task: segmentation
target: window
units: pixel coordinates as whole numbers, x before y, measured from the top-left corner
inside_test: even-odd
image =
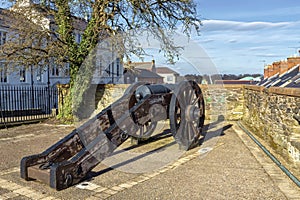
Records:
[[[121,75],[120,74],[120,58],[118,58],[116,59],[117,71],[117,76]]]
[[[0,82],[2,83],[6,83],[7,81],[7,67],[3,65],[5,64],[1,63],[0,66]]]
[[[37,75],[36,79],[37,77],[37,82],[41,83],[42,82],[42,78],[43,72],[42,68],[38,68],[37,71]]]
[[[70,67],[69,63],[65,63],[60,69],[59,71],[61,71],[60,76],[65,77],[69,77],[70,75]]]
[[[24,83],[25,81],[26,83],[26,69],[25,68],[21,68],[20,71],[20,82]]]
[[[7,33],[2,31],[0,31],[0,45],[1,45],[5,44],[6,40],[6,37]]]
[[[167,76],[167,81],[173,81],[173,76]]]
[[[52,69],[52,76],[59,76],[59,71],[58,67],[53,66]]]
[[[114,62],[113,62],[109,65],[111,66],[110,70],[110,74],[108,74],[113,76],[111,77],[113,77],[115,73]]]
[[[69,68],[65,68],[64,72],[64,76],[67,77],[71,76],[70,75],[70,69]]]
[[[111,74],[111,64],[109,64],[107,72],[110,77]]]
[[[98,73],[98,77],[99,75],[101,78],[102,74],[102,67],[103,69],[102,65],[103,67],[103,62],[101,56],[98,60],[97,58],[98,62],[98,65],[97,63],[98,69],[97,68]]]

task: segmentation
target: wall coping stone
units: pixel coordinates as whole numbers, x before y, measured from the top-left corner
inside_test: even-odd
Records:
[[[266,88],[262,86],[250,85],[245,85],[244,88],[250,90],[261,92],[264,92],[272,94],[284,95],[287,96],[300,97],[300,89],[298,88],[288,88],[274,87]]]
[[[245,89],[257,91],[261,92],[265,90],[266,88],[262,86],[252,85],[245,85],[244,88]]]
[[[298,88],[288,88],[274,87],[270,87],[268,90],[269,94],[270,93],[276,94],[289,96],[300,97],[300,89]]]
[[[214,88],[219,89],[221,88],[226,89],[241,88],[243,88],[244,84],[223,84],[225,85],[219,84],[208,85],[204,84],[199,84],[200,87],[204,89],[216,89]]]

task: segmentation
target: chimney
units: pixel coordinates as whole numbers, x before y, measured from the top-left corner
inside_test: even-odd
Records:
[[[268,70],[269,68],[268,72],[269,70],[269,77],[273,76],[274,75],[273,70],[273,64],[271,64],[270,66],[269,64]]]
[[[286,60],[284,60],[280,62],[279,69],[279,73],[280,75],[286,72],[287,70],[288,72],[288,64]]]
[[[264,79],[268,79],[266,78],[270,77],[269,72],[269,65],[266,65],[264,68]]]
[[[280,61],[276,61],[278,62],[273,62],[272,66],[273,64],[273,70],[272,74],[274,74],[272,76],[278,73],[279,73],[280,69]]]
[[[151,67],[152,72],[156,73],[156,71],[155,60],[153,58],[152,63],[152,69]]]
[[[299,64],[300,64],[300,57],[289,57],[288,59],[287,57],[288,70]]]

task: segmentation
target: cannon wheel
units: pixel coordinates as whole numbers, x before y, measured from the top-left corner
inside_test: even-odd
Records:
[[[203,95],[200,88],[196,82],[192,81],[182,81],[175,90],[171,98],[169,111],[170,125],[171,131],[176,141],[180,146],[181,149],[187,150],[194,147],[197,143],[201,133],[204,122],[205,116],[205,111]]]
[[[136,137],[132,136],[131,139],[131,144],[134,145],[138,145],[139,143],[140,142],[148,139],[152,134],[156,128],[157,124],[157,122],[153,122],[149,121],[143,125],[139,124],[138,123],[139,129],[137,133],[134,133],[138,136]],[[135,91],[139,86],[147,84],[148,83],[142,82],[138,82],[131,85],[125,90],[124,95],[130,95],[129,98],[129,104],[128,109],[130,110],[137,102],[135,96]]]

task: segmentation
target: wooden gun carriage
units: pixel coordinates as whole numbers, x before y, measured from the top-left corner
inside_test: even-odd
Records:
[[[196,82],[192,81],[183,81],[178,84],[158,85],[154,84],[136,83],[132,85],[127,89],[122,97],[75,130],[42,153],[25,157],[21,161],[21,177],[26,180],[36,179],[46,183],[57,190],[61,190],[78,183],[83,180],[90,171],[104,159],[112,154],[114,150],[130,137],[139,138],[149,138],[153,133],[158,121],[169,119],[170,123],[170,129],[175,140],[179,144],[180,148],[187,150],[196,145],[200,136],[203,127],[205,115],[204,102],[203,95],[200,88]]]

